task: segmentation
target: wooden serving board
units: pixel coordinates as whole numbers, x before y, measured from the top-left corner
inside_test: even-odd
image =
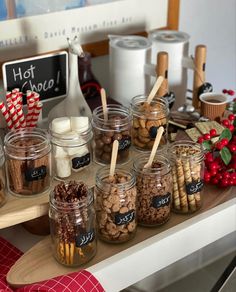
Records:
[[[151,228],[138,227],[135,238],[126,243],[120,244],[109,244],[99,241],[98,242],[97,251],[96,255],[89,263],[78,268],[68,268],[60,264],[53,258],[51,250],[50,240],[50,236],[45,237],[42,241],[38,243],[22,256],[11,268],[7,275],[7,280],[9,284],[15,287],[19,287],[28,284],[40,281],[64,274],[66,274],[90,267],[115,255],[143,241],[169,229],[195,216],[205,212],[216,206],[234,198],[235,198],[236,187],[224,189],[218,189],[213,186],[206,186],[203,190],[203,204],[202,209],[193,214],[189,215],[172,214],[170,220],[165,224],[159,227]]]

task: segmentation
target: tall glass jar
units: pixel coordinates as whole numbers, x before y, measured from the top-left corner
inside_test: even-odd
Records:
[[[118,105],[112,104],[107,106],[107,110],[108,120],[104,119],[103,108],[100,106],[94,109],[93,114],[92,124],[94,133],[94,139],[95,143],[94,148],[94,158],[97,163],[105,164],[109,164],[111,159],[112,145],[114,140],[119,140],[119,146],[117,159],[117,163],[124,163],[128,161],[130,156],[131,136],[131,118],[128,108]]]
[[[172,181],[171,168],[169,160],[164,156],[159,154],[155,156],[152,164],[150,168],[144,168],[144,165],[148,162],[149,156],[148,154],[140,154],[135,160],[133,166],[134,172],[136,176],[137,195],[138,205],[137,203],[138,224],[146,226],[154,226],[163,224],[168,221],[170,217],[170,213],[172,196]]]
[[[5,169],[5,158],[3,149],[1,145],[0,146],[0,206],[2,206],[6,201],[5,182],[6,184]]]
[[[6,163],[6,167],[7,189],[9,193],[19,196],[27,196],[40,194],[49,190],[51,181],[51,147],[49,138],[47,132],[38,128],[31,129],[27,128],[8,132],[4,140],[4,144]]]
[[[160,142],[160,146],[167,144],[168,138],[168,127],[169,109],[168,104],[166,100],[162,98],[156,98],[149,104],[146,102],[147,98],[147,97],[143,95],[133,97],[131,104],[132,120],[132,143],[136,149],[146,151],[150,151],[154,143],[158,128],[163,125],[164,131]]]
[[[173,202],[172,206],[174,211],[180,213],[192,213],[196,211],[201,207],[202,203],[202,190],[203,186],[204,164],[204,156],[203,151],[200,144],[195,143],[191,141],[183,141],[174,142],[170,147],[172,169],[173,185]]]
[[[53,168],[53,172],[54,178],[58,180],[71,179],[74,174],[91,165],[92,161],[92,141],[93,135],[90,120],[86,117],[62,117],[55,119],[50,123],[49,128],[51,138],[52,148]]]
[[[137,199],[135,181],[134,175],[130,172],[121,168],[117,168],[113,177],[109,177],[109,171],[108,166],[99,170],[96,175],[96,184],[95,188],[96,196],[97,225],[99,238],[105,241],[113,243],[121,243],[129,240],[134,237],[136,231],[137,223],[136,205]]]
[[[93,194],[92,189],[89,189],[83,182],[73,181],[65,182],[67,183],[62,182],[56,186],[50,195],[50,205],[49,212],[50,228],[53,254],[56,260],[60,263],[67,266],[78,266],[88,262],[96,253],[97,242],[96,235],[96,229],[95,225],[96,223],[94,205]]]

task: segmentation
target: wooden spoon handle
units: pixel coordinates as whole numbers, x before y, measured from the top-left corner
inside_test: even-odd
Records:
[[[147,98],[147,103],[150,103],[155,96],[155,95],[162,83],[164,79],[164,77],[163,76],[159,76],[156,81],[148,97]]]
[[[168,53],[163,51],[162,51],[158,53],[157,58],[157,63],[156,72],[157,76],[163,76],[164,78],[164,79],[161,86],[160,87],[157,92],[157,97],[161,97],[165,95],[169,91],[168,88]]]
[[[114,140],[112,148],[112,154],[111,158],[110,171],[109,176],[112,177],[114,176],[116,164],[117,157],[119,144],[118,140]]]
[[[104,120],[106,121],[108,120],[107,107],[107,102],[106,93],[104,88],[101,88],[100,92],[101,96],[102,107],[103,109]]]

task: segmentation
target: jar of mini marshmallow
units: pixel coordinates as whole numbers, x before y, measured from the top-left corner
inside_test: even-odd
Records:
[[[50,123],[49,130],[51,138],[52,147],[53,167],[53,172],[54,178],[59,180],[70,179],[72,178],[73,174],[80,171],[91,164],[92,160],[92,141],[93,135],[90,122],[88,117],[59,117],[61,118],[56,118]]]

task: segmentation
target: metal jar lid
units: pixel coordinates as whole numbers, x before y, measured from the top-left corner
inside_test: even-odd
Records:
[[[144,37],[140,36],[130,35],[132,36],[110,36],[110,46],[117,49],[134,50],[145,50],[151,48],[152,43],[151,42],[151,41]]]
[[[183,43],[188,41],[190,37],[188,34],[180,31],[166,30],[157,30],[155,31],[150,33],[149,35],[149,39],[153,42],[158,41],[156,42],[171,43]]]

